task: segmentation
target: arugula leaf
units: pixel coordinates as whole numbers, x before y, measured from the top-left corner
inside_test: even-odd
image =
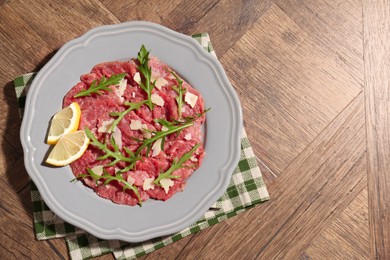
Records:
[[[138,147],[135,153],[135,156],[139,156],[139,155],[144,148],[148,148],[147,149],[145,156],[147,157],[152,146],[154,142],[158,140],[158,139],[162,139],[161,146],[161,150],[164,150],[164,145],[166,136],[175,133],[178,135],[184,129],[193,125],[193,122],[198,118],[202,116],[210,110],[208,109],[201,113],[197,114],[194,116],[183,118],[181,121],[177,120],[169,121],[165,119],[154,119],[154,121],[166,127],[168,129],[164,131],[151,131],[154,135],[150,138],[142,140],[133,139],[137,141],[142,142],[142,145]]]
[[[185,92],[187,90],[182,87],[183,81],[179,78],[175,72],[171,71],[170,72],[176,79],[178,83],[178,86],[172,86],[172,87],[178,94],[178,96],[174,99],[176,99],[178,106],[178,111],[179,121],[182,117],[183,97],[183,95]]]
[[[154,180],[154,184],[161,186],[160,180],[167,178],[173,179],[178,178],[180,177],[172,174],[175,170],[177,170],[181,168],[183,168],[183,164],[188,160],[190,159],[192,155],[200,145],[200,143],[198,143],[188,152],[183,155],[177,162],[174,161],[169,169],[163,173],[162,173]]]
[[[90,177],[94,180],[96,184],[100,179],[104,179],[104,185],[108,184],[112,181],[117,181],[124,184],[123,191],[127,190],[125,189],[130,189],[134,192],[137,197],[140,206],[142,206],[142,201],[140,197],[138,189],[136,186],[132,185],[125,180],[124,179],[120,173],[116,173],[115,176],[111,175],[104,169],[103,170],[103,174],[101,175],[94,173],[92,169],[88,168],[87,169],[88,174],[81,174],[76,178],[72,179],[71,182],[76,181],[80,179],[84,179]]]
[[[142,145],[138,147],[138,148],[135,153],[135,156],[138,156],[144,148],[147,148],[146,155],[147,157],[153,143],[159,139],[164,138],[169,135],[180,131],[184,129],[193,125],[192,121],[184,123],[180,123],[179,125],[168,124],[165,126],[169,129],[165,131],[159,131],[153,132],[154,134],[155,135],[150,138],[142,140]],[[163,139],[162,144],[164,140],[165,139]]]
[[[151,69],[148,65],[149,57],[149,53],[146,49],[144,45],[142,45],[137,57],[138,60],[140,64],[138,67],[138,69],[142,74],[144,76],[143,80],[141,77],[140,87],[147,93],[148,100],[147,98],[147,104],[149,107],[152,111],[154,106],[151,100],[151,98],[152,90],[155,84],[155,82],[151,83]]]
[[[154,121],[158,123],[167,127],[169,126],[186,123],[188,122],[192,122],[198,118],[199,118],[204,115],[209,111],[212,109],[210,108],[206,109],[201,113],[198,113],[193,116],[188,116],[179,120],[172,119],[172,121],[169,121],[165,119],[154,119]]]
[[[100,142],[99,142],[92,132],[91,132],[89,128],[86,128],[85,130],[87,137],[91,140],[90,144],[98,148],[105,153],[104,155],[96,159],[99,160],[103,160],[109,158],[113,158],[114,160],[106,166],[112,166],[116,164],[121,161],[127,162],[134,166],[135,162],[141,159],[141,157],[134,155],[135,154],[130,151],[131,150],[125,149],[126,153],[128,153],[129,157],[126,156],[122,154],[115,142],[113,138],[111,138],[111,144],[114,148],[114,151],[110,150],[105,142],[104,144]]]
[[[121,112],[113,112],[109,114],[112,116],[114,116],[118,118],[114,120],[110,128],[110,131],[113,131],[115,128],[127,113],[131,112],[130,111],[139,109],[146,101],[145,99],[145,101],[137,102],[138,103],[125,102],[124,105],[129,106],[129,108]]]
[[[104,76],[102,76],[98,84],[96,80],[94,80],[88,89],[84,90],[82,90],[75,95],[74,94],[74,98],[76,98],[86,96],[92,96],[90,95],[94,93],[97,94],[102,95],[102,91],[113,91],[108,87],[114,85],[118,85],[123,78],[125,77],[126,73],[122,73],[120,74],[115,74],[108,78],[108,79]]]

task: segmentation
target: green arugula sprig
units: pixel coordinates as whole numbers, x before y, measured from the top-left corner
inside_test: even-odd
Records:
[[[153,144],[153,143],[159,139],[162,139],[161,144],[161,150],[164,150],[165,138],[169,135],[175,133],[179,135],[182,130],[191,126],[192,126],[194,121],[198,118],[202,116],[210,110],[209,108],[202,113],[196,114],[195,116],[191,116],[184,118],[181,120],[175,120],[169,121],[165,119],[155,119],[154,121],[166,127],[166,131],[149,131],[154,134],[151,138],[145,139],[143,140],[133,139],[137,141],[142,142],[141,146],[136,150],[135,155],[138,156],[145,147],[147,148],[146,155],[147,157]]]
[[[125,167],[128,168],[135,165],[136,161],[140,160],[142,158],[140,157],[135,155],[132,151],[125,147],[124,149],[129,156],[129,157],[126,156],[122,154],[115,142],[113,138],[111,138],[111,145],[113,146],[114,150],[114,151],[110,150],[107,145],[108,144],[99,142],[92,132],[91,132],[89,128],[86,128],[85,130],[87,137],[91,140],[90,144],[98,148],[105,153],[104,155],[97,158],[97,160],[103,160],[108,158],[112,158],[115,159],[106,166],[113,166],[119,162],[122,161],[130,163],[130,167]],[[121,170],[122,173],[125,170]]]
[[[181,176],[173,175],[172,174],[173,172],[179,169],[184,167],[183,165],[186,161],[190,159],[192,155],[197,149],[200,145],[200,143],[198,143],[188,152],[183,155],[179,160],[175,161],[173,161],[171,166],[168,170],[163,173],[162,173],[154,180],[154,184],[157,185],[161,186],[160,180],[168,178],[171,179],[179,178]]]
[[[94,173],[92,169],[88,168],[87,169],[88,174],[81,174],[76,178],[74,178],[71,182],[90,177],[94,180],[97,185],[98,185],[98,181],[102,179],[104,180],[103,184],[106,185],[110,183],[112,181],[117,181],[124,184],[123,191],[127,190],[125,189],[130,189],[134,192],[138,199],[140,207],[141,205],[142,207],[142,201],[140,197],[138,188],[136,186],[132,185],[125,180],[124,179],[120,173],[116,173],[115,175],[110,175],[103,167],[103,174],[101,175]]]
[[[165,119],[154,119],[154,121],[163,125],[167,127],[168,126],[181,124],[185,123],[192,122],[206,114],[207,112],[211,110],[211,108],[207,108],[201,113],[197,113],[193,116],[188,116],[180,120],[172,119],[172,121],[169,121]]]
[[[178,106],[178,113],[179,121],[182,117],[183,97],[184,92],[185,94],[186,89],[184,89],[182,85],[183,83],[183,81],[179,78],[175,72],[171,71],[170,72],[176,79],[178,83],[178,86],[172,86],[172,88],[178,93],[178,97],[177,95],[176,99]]]
[[[124,102],[124,105],[129,106],[129,108],[121,112],[113,112],[109,114],[112,116],[117,117],[113,122],[110,128],[110,131],[113,131],[126,114],[128,114],[130,111],[139,109],[144,103],[145,105],[146,100],[143,101],[135,103],[128,102]]]
[[[88,89],[84,90],[82,90],[75,95],[74,94],[74,98],[76,98],[86,96],[92,96],[90,95],[94,93],[97,94],[102,95],[102,91],[111,91],[113,90],[108,87],[114,85],[118,85],[123,78],[125,77],[126,73],[122,73],[120,74],[115,74],[108,78],[108,79],[104,76],[102,76],[98,84],[97,81],[98,80],[94,80]]]
[[[157,120],[155,121],[163,124],[166,122],[170,123],[164,125],[168,128],[167,129],[166,131],[154,131],[151,133],[155,134],[150,138],[142,140],[138,140],[142,142],[142,143],[138,148],[135,153],[135,156],[139,156],[139,155],[144,148],[147,148],[146,155],[147,157],[148,155],[153,143],[159,139],[162,139],[162,144],[161,146],[163,147],[165,141],[165,137],[171,134],[179,132],[184,129],[193,125],[193,120],[184,123],[180,122],[176,125],[172,123],[165,120]]]
[[[144,45],[142,45],[137,57],[138,60],[140,64],[139,63],[138,69],[142,74],[145,77],[141,78],[141,82],[139,84],[142,89],[147,93],[147,98],[148,96],[147,103],[148,106],[152,111],[154,106],[151,100],[152,90],[155,84],[155,82],[151,83],[151,69],[148,64],[149,58],[149,51],[147,51]]]

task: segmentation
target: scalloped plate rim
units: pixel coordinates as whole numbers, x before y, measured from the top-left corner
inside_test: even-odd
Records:
[[[136,28],[142,26],[151,32],[155,31],[161,34],[168,34],[182,43],[186,42],[188,47],[191,47],[199,59],[206,61],[215,71],[219,78],[219,82],[226,88],[224,90],[232,103],[230,108],[234,114],[234,122],[239,126],[235,128],[231,138],[232,146],[235,148],[230,155],[229,160],[224,167],[219,170],[220,174],[227,171],[231,173],[224,179],[221,178],[218,187],[212,195],[211,198],[203,199],[197,208],[190,213],[185,220],[180,220],[165,227],[151,228],[141,232],[130,232],[119,227],[115,229],[105,229],[88,222],[77,222],[78,217],[68,211],[52,198],[49,189],[44,181],[37,173],[37,169],[32,161],[30,156],[34,154],[36,148],[31,144],[30,139],[29,130],[32,126],[34,110],[25,110],[26,114],[22,121],[21,134],[21,139],[24,150],[25,156],[24,155],[26,169],[40,192],[42,197],[51,210],[64,220],[74,225],[79,227],[96,236],[103,239],[118,239],[129,242],[140,242],[149,239],[177,232],[192,224],[204,214],[210,206],[224,193],[229,182],[234,169],[237,165],[240,154],[240,146],[242,126],[242,112],[238,98],[225,73],[221,65],[218,60],[205,52],[202,48],[199,43],[189,36],[184,35],[162,26],[154,23],[139,21],[110,25],[105,25],[90,30],[83,35],[66,43],[41,70],[35,78],[30,88],[26,101],[26,108],[33,107],[40,86],[43,84],[45,73],[50,72],[50,68],[61,62],[61,58],[65,59],[66,53],[72,51],[72,47],[76,48],[79,45],[87,46],[90,41],[95,37],[107,34],[116,33],[120,30],[128,31],[131,28]]]

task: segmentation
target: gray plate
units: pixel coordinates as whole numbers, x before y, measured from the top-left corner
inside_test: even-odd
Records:
[[[38,188],[44,200],[53,212],[66,221],[102,239],[117,239],[129,242],[138,242],[180,231],[193,223],[202,216],[213,203],[225,192],[240,156],[240,140],[242,125],[242,114],[238,98],[218,60],[203,50],[198,42],[190,37],[153,23],[139,21],[99,27],[94,29],[64,45],[37,75],[28,92],[24,117],[21,129],[21,139],[24,150],[25,166],[31,178]],[[147,200],[142,207],[134,207],[118,205],[99,197],[90,189],[84,186],[81,182],[71,183],[73,176],[70,167],[52,168],[42,165],[49,147],[44,141],[50,119],[61,107],[63,98],[67,91],[78,82],[81,74],[88,73],[95,64],[106,61],[123,60],[136,56],[141,44],[145,45],[152,55],[157,56],[184,77],[190,84],[201,92],[205,100],[205,106],[210,108],[205,126],[205,143],[206,155],[202,165],[189,179],[184,191],[176,194],[166,202]]]

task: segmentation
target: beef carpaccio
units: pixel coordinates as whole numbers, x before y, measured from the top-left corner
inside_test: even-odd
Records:
[[[68,92],[63,101],[63,107],[69,106],[73,102],[77,102],[81,109],[81,118],[79,129],[88,129],[96,140],[90,144],[83,156],[70,165],[74,175],[86,185],[93,189],[98,195],[119,204],[132,205],[137,205],[148,199],[167,200],[174,194],[183,190],[187,179],[200,165],[205,153],[203,145],[201,127],[205,120],[204,100],[199,92],[178,76],[178,74],[156,57],[151,57],[146,60],[151,71],[150,84],[152,88],[148,98],[147,92],[140,86],[146,82],[145,74],[140,71],[140,61],[136,59],[101,63],[92,68],[91,72],[80,77],[81,81]],[[123,73],[123,78],[118,84],[108,86],[109,90],[103,91],[80,97],[74,97],[81,91],[88,89],[94,84]],[[109,180],[108,175],[117,178]],[[152,107],[148,105],[147,100],[151,101]],[[106,148],[100,147],[95,143],[99,143]],[[94,179],[90,172],[95,176],[101,176]],[[127,161],[120,158],[132,158]]]

